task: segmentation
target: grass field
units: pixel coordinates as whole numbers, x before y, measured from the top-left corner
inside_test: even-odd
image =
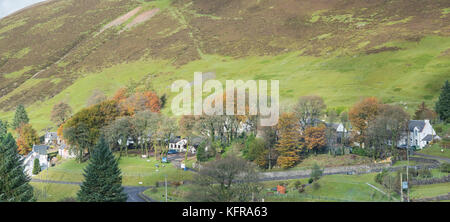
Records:
[[[418,199],[422,198],[431,197],[442,195],[450,193],[450,183],[439,183],[437,184],[414,186],[411,188],[410,195],[412,199]]]
[[[176,187],[172,186],[168,186],[167,191],[167,201],[170,202],[185,202],[187,201],[186,196],[191,188],[193,187],[190,185],[183,185]],[[156,188],[151,188],[145,191],[144,192],[145,195],[156,201],[165,202],[166,200],[165,195],[165,191],[166,191],[164,186]]]
[[[158,181],[164,181],[166,174],[168,181],[178,181],[191,179],[193,173],[189,171],[183,171],[174,167],[171,163],[162,164],[152,159],[144,159],[137,157],[122,157],[119,163],[122,173],[122,184],[125,186],[153,186]],[[89,163],[83,163],[79,164],[76,160],[67,160],[62,163],[54,167],[47,169],[32,178],[58,181],[79,182],[83,181],[83,170],[87,165]],[[159,164],[158,169],[154,164]]]
[[[450,160],[450,149],[445,149],[439,146],[439,144],[435,144],[430,147],[427,147],[417,152],[420,153],[435,156],[449,158]]]
[[[301,161],[299,164],[292,168],[287,169],[277,168],[273,168],[271,171],[297,170],[302,170],[311,169],[316,163],[321,167],[333,167],[346,166],[359,165],[370,164],[374,162],[370,158],[356,155],[348,154],[350,155],[344,155],[334,156],[327,154],[319,154],[317,155],[312,155]]]
[[[40,202],[54,202],[59,201],[65,198],[75,198],[78,191],[80,189],[78,185],[57,184],[51,183],[39,183],[31,182],[30,184],[33,186],[36,199]]]
[[[388,197],[366,184],[368,183],[382,189],[381,185],[375,183],[374,178],[376,174],[363,174],[361,175],[333,175],[323,176],[319,181],[320,188],[316,189],[313,189],[312,185],[308,186],[303,194],[298,193],[296,190],[289,190],[294,186],[292,185],[295,180],[265,182],[264,185],[266,189],[265,192],[269,192],[266,188],[271,188],[281,183],[286,182],[288,183],[288,193],[285,195],[267,195],[265,198],[266,201],[322,201],[334,201],[332,202],[341,201],[388,201]],[[306,184],[308,179],[301,179],[301,184]]]

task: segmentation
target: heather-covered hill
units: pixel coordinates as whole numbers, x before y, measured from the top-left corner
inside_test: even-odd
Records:
[[[62,100],[66,101],[76,109],[82,108],[94,89],[102,90],[109,95],[132,79],[136,81],[149,80],[155,89],[172,97],[167,87],[173,81],[180,78],[192,80],[194,71],[214,72],[218,79],[280,79],[282,102],[294,101],[299,95],[320,94],[331,107],[345,107],[356,101],[362,96],[378,96],[386,103],[400,103],[410,107],[424,100],[430,104],[437,98],[437,92],[444,80],[450,78],[450,2],[445,0],[208,0],[156,0],[152,1],[104,0],[55,0],[42,3],[0,20],[0,114],[10,118],[12,109],[21,102],[34,111],[29,113],[40,129],[50,126],[49,113],[53,104]]]

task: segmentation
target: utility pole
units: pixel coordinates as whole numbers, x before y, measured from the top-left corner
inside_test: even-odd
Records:
[[[400,188],[401,194],[401,202],[403,202],[403,186],[402,175],[402,171],[400,174],[400,186],[401,190]]]
[[[407,189],[407,202],[409,202],[409,155],[410,145],[409,147],[410,138],[409,138],[410,136],[409,127],[408,127],[407,146],[407,160],[406,177],[408,178],[406,178],[408,186]]]

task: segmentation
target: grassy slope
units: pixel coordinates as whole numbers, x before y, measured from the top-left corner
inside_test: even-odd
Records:
[[[39,183],[31,182],[30,184],[33,186],[34,190],[35,196],[39,202],[54,202],[59,201],[65,198],[75,198],[78,191],[80,189],[78,185],[57,184],[47,183],[49,184],[43,183]]]
[[[119,166],[122,170],[123,184],[125,186],[153,186],[158,181],[164,181],[164,176],[167,175],[168,181],[190,180],[192,176],[192,172],[188,171],[184,171],[174,168],[172,164],[166,164],[163,168],[161,163],[158,172],[155,165],[157,162],[152,158],[149,163],[144,159],[136,157],[123,157],[119,162]],[[32,178],[41,179],[39,178],[57,181],[79,182],[83,181],[83,169],[86,167],[87,163],[80,164],[74,160],[66,160],[61,164],[48,169],[48,175],[46,170],[35,176]],[[142,185],[138,183],[142,181]]]
[[[86,74],[56,96],[43,102],[37,102],[28,107],[31,123],[39,130],[53,125],[49,119],[52,106],[60,101],[66,101],[77,111],[83,107],[94,89],[99,89],[105,91],[107,95],[112,95],[117,88],[124,86],[132,79],[139,81],[151,73],[173,73],[170,75],[160,75],[152,80],[152,84],[159,93],[167,93],[171,99],[175,94],[169,91],[168,86],[177,79],[193,80],[193,73],[197,71],[215,71],[218,79],[223,81],[227,79],[271,79],[280,80],[280,98],[285,105],[296,100],[300,95],[315,94],[323,96],[329,107],[348,107],[361,98],[367,96],[376,96],[388,103],[408,103],[405,107],[412,111],[423,100],[431,103],[437,96],[436,92],[441,83],[439,79],[447,78],[450,71],[449,60],[444,57],[440,57],[441,52],[450,47],[450,38],[430,36],[417,43],[391,43],[405,47],[405,50],[352,57],[332,57],[327,59],[312,57],[300,56],[296,53],[290,53],[277,56],[255,56],[237,59],[215,55],[205,55],[202,60],[192,62],[177,68],[162,60],[143,60],[126,64],[121,64],[105,69],[101,72]],[[3,119],[11,119],[13,115],[13,111],[0,113]],[[12,93],[20,93],[20,89]],[[430,84],[423,85],[424,81]]]
[[[417,152],[420,153],[435,156],[447,158],[450,158],[450,149],[447,149],[443,148],[437,144],[434,144],[434,145],[425,149],[424,149]]]

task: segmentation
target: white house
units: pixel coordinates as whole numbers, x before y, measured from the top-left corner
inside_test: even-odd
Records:
[[[26,156],[23,163],[25,167],[25,173],[26,173],[31,176],[32,174],[35,159],[39,159],[40,167],[41,165],[41,170],[43,170],[49,167],[49,164],[47,151],[49,147],[45,145],[34,145],[31,152]]]
[[[187,148],[188,140],[185,138],[182,139],[178,137],[178,138],[171,139],[169,143],[169,149],[171,150],[175,150],[178,152],[186,152],[187,150]],[[191,141],[191,143],[189,146],[189,152],[191,152],[193,154],[197,153],[196,152],[197,144],[195,139],[194,137]]]
[[[410,120],[408,124],[408,133],[404,133],[398,143],[400,148],[401,147],[407,147],[408,145],[408,134],[409,134],[409,144],[411,147],[414,146],[418,148],[422,149],[427,145],[433,140],[439,140],[441,139],[436,133],[431,124],[429,120]]]
[[[63,142],[62,141],[59,137],[56,132],[47,132],[44,137],[45,140],[45,144],[48,145],[59,145]]]
[[[169,143],[169,149],[178,151],[179,152],[186,152],[187,144],[188,143],[187,139],[175,138],[173,139],[171,139]]]
[[[71,151],[73,150],[70,150],[68,146],[64,143],[60,145],[58,149],[58,155],[62,157],[64,159],[68,159],[77,157],[76,156],[76,154]]]

